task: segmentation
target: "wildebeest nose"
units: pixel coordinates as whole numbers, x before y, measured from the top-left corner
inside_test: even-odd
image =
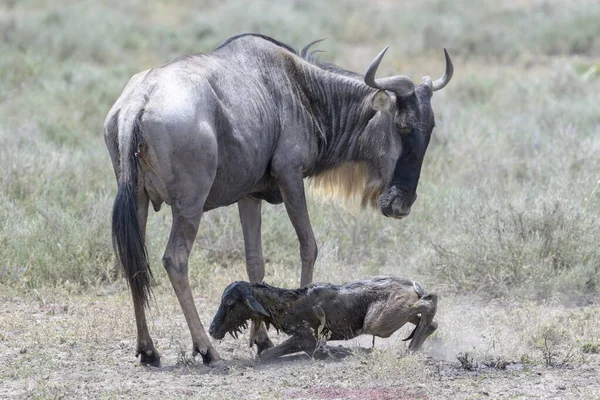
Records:
[[[404,202],[398,197],[392,202],[391,207],[391,213],[393,217],[398,218],[402,218],[408,216],[410,212],[412,203],[412,201],[410,205],[403,204]]]

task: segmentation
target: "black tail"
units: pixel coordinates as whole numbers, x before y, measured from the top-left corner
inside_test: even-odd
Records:
[[[144,306],[148,306],[153,278],[149,265],[147,252],[139,223],[137,212],[138,208],[137,203],[138,177],[135,153],[141,140],[138,116],[134,123],[132,138],[132,142],[128,149],[129,163],[121,163],[121,167],[129,170],[122,171],[120,183],[113,207],[112,222],[112,236],[115,252],[122,265],[134,299],[140,301]]]

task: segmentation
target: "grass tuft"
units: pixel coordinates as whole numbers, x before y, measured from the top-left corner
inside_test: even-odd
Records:
[[[600,286],[599,221],[600,119],[594,106],[600,99],[598,24],[600,5],[581,0],[565,4],[555,1],[500,5],[487,2],[451,7],[439,0],[399,5],[379,1],[376,6],[358,1],[329,5],[313,0],[290,2],[257,1],[249,8],[238,0],[143,4],[135,1],[79,3],[64,8],[39,0],[5,3],[0,16],[0,211],[0,284],[23,288],[103,286],[120,279],[110,243],[110,210],[117,187],[101,132],[103,119],[132,73],[159,66],[183,54],[209,50],[229,36],[246,31],[264,33],[299,47],[320,36],[329,38],[319,47],[327,51],[323,58],[361,72],[385,43],[392,45],[380,74],[404,73],[415,78],[442,73],[441,47],[449,47],[457,71],[450,86],[433,97],[437,126],[428,151],[412,216],[398,223],[373,212],[353,214],[338,205],[310,198],[309,207],[320,250],[315,280],[341,282],[384,273],[417,277],[427,287],[455,293],[477,293],[487,297],[517,296],[538,299],[556,298],[579,299],[597,294]],[[231,280],[246,278],[242,237],[235,206],[206,213],[190,261],[190,279],[194,287],[212,298]],[[264,206],[263,239],[268,283],[284,286],[298,285],[300,264],[297,240],[283,207]],[[167,283],[161,260],[170,227],[170,212],[166,209],[149,217],[148,240],[151,264],[159,285]]]

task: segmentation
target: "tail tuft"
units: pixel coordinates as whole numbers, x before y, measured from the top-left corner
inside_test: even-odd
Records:
[[[135,157],[135,153],[142,139],[140,131],[140,120],[143,109],[137,116],[132,128],[131,141],[127,147],[127,161],[121,164],[122,169],[120,183],[113,207],[112,220],[112,235],[114,251],[122,265],[134,299],[139,301],[147,307],[151,296],[151,284],[155,281],[149,266],[148,257],[137,214],[138,188],[137,163]]]
[[[147,306],[151,295],[151,285],[153,281],[152,273],[149,267],[147,252],[141,232],[137,214],[137,202],[136,189],[131,182],[125,182],[119,186],[113,207],[112,224],[113,247],[124,269],[127,280],[132,292],[133,297],[140,300],[143,304]]]

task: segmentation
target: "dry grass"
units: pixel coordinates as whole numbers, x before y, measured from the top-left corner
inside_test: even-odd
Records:
[[[536,304],[473,304],[469,298],[451,298],[442,300],[438,319],[441,327],[426,344],[424,354],[407,355],[405,343],[400,340],[409,332],[407,327],[388,339],[377,339],[375,349],[371,354],[360,353],[338,362],[307,360],[288,361],[273,365],[259,365],[253,359],[253,353],[247,346],[247,331],[237,342],[229,337],[218,343],[217,348],[228,361],[228,371],[213,371],[191,357],[188,331],[175,297],[168,288],[159,289],[150,316],[150,328],[163,358],[163,368],[140,367],[134,357],[135,329],[129,297],[125,287],[117,285],[82,294],[69,293],[68,289],[58,291],[42,290],[24,294],[4,287],[0,299],[0,382],[0,398],[135,398],[139,397],[228,399],[234,397],[265,399],[294,398],[323,399],[399,399],[480,398],[486,394],[492,397],[595,398],[600,394],[600,385],[596,379],[600,366],[600,355],[588,351],[585,343],[597,342],[600,337],[600,307],[593,306],[574,309]],[[568,334],[560,338],[560,347],[553,350],[559,358],[567,351],[572,355],[567,368],[545,367],[542,353],[530,338],[548,331],[543,326],[557,326]],[[196,297],[202,319],[207,324],[218,305],[203,297]],[[371,337],[363,337],[343,344],[352,348],[370,347]],[[469,354],[472,369],[466,371],[456,358],[461,354]],[[271,333],[277,343],[284,338]],[[532,323],[532,315],[543,315]]]
[[[600,283],[599,218],[600,196],[598,186],[600,121],[594,107],[600,100],[598,25],[585,23],[600,15],[598,4],[582,0],[570,2],[568,7],[553,1],[501,7],[489,1],[454,9],[436,0],[399,5],[384,1],[368,7],[360,1],[324,5],[314,0],[291,2],[258,1],[250,9],[235,0],[224,2],[139,3],[134,1],[77,3],[70,7],[56,7],[42,0],[10,2],[0,7],[0,203],[1,284],[28,289],[69,283],[89,288],[118,280],[108,231],[110,209],[115,190],[114,177],[101,135],[102,120],[132,73],[161,64],[184,53],[210,50],[227,36],[244,31],[259,31],[300,47],[317,36],[330,38],[319,46],[328,52],[323,57],[360,72],[385,44],[392,44],[380,74],[402,72],[417,80],[425,74],[435,76],[443,71],[442,47],[449,47],[457,71],[450,86],[433,97],[437,126],[424,163],[418,199],[410,218],[398,223],[371,211],[353,215],[334,205],[311,201],[310,212],[321,253],[316,278],[336,282],[381,273],[416,276],[431,285],[460,293],[471,291],[494,298],[510,295],[541,300],[552,296],[580,298],[596,295]],[[244,269],[235,267],[243,257],[241,233],[235,207],[216,210],[205,215],[192,257],[194,287],[209,289],[214,273],[226,280],[244,278]],[[270,282],[290,286],[297,284],[297,240],[282,207],[265,207],[263,233]],[[148,237],[151,263],[160,282],[166,279],[159,262],[170,227],[168,207],[150,217]],[[360,172],[349,183],[364,183]],[[528,26],[523,36],[513,26]]]

